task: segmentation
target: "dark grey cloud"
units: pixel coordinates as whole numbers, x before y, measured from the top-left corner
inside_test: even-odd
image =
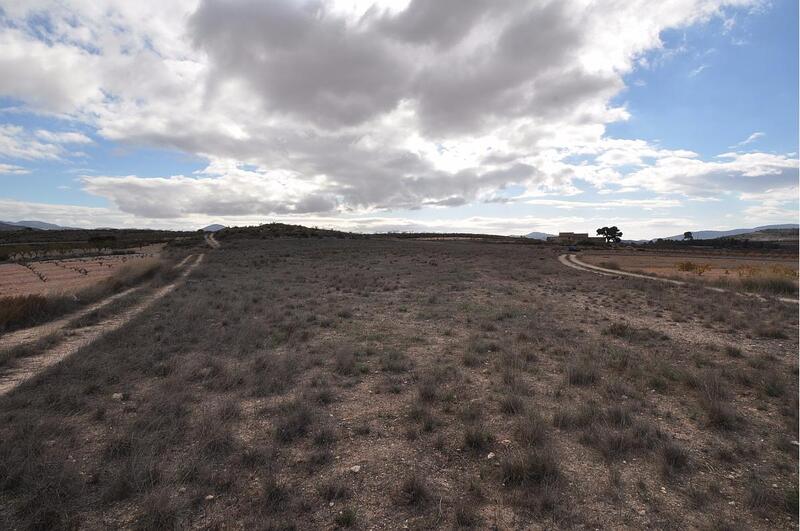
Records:
[[[415,0],[401,13],[365,18],[356,26],[332,12],[321,2],[288,2],[277,0],[203,0],[188,27],[196,46],[207,52],[214,68],[213,80],[240,79],[260,97],[262,105],[274,113],[288,113],[326,128],[357,125],[395,109],[402,99],[416,103],[419,117],[427,133],[434,135],[466,133],[492,122],[532,114],[558,112],[594,95],[600,81],[608,89],[609,80],[575,71],[571,60],[584,45],[580,21],[564,2],[521,2],[474,0]],[[451,49],[482,24],[486,26],[475,44]],[[550,109],[554,93],[561,94],[556,111]]]
[[[333,127],[358,123],[394,108],[404,94],[409,67],[403,57],[389,49],[388,44],[371,32],[348,27],[346,21],[328,12],[321,2],[289,2],[277,0],[204,0],[191,18],[189,28],[195,45],[207,52],[214,68],[213,82],[234,78],[244,80],[262,99],[264,107],[275,114],[291,113],[319,124]]]
[[[509,4],[509,0],[413,0],[404,11],[394,16],[384,16],[378,23],[378,30],[404,42],[442,47],[448,47],[461,41],[481,18],[489,16],[499,8]]]

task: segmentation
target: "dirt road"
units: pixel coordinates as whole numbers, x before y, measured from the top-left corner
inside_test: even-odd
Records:
[[[687,286],[687,282],[646,275],[596,266],[582,261],[573,254],[561,254],[558,259],[561,263],[567,266],[577,270],[589,272],[606,276],[625,276],[650,280],[681,286]],[[721,293],[728,293],[729,290],[712,286],[701,286],[705,289]],[[800,300],[782,297],[776,297],[777,300],[786,303],[798,304]],[[738,295],[762,298],[758,295],[750,293],[745,293],[731,292]]]
[[[38,355],[21,359],[12,369],[0,376],[0,396],[8,393],[24,382],[69,356],[106,334],[118,329],[176,288],[203,260],[205,255],[201,254],[187,267],[174,282],[160,288],[140,302],[119,314],[99,323],[76,329],[67,337]],[[74,314],[70,318],[66,318],[50,324],[50,328],[37,327],[39,334],[49,334],[59,330],[57,323],[62,328],[79,316]],[[22,331],[13,338],[17,345],[30,341],[35,338],[44,337],[43,335],[30,336],[22,333],[35,331],[31,329]],[[116,299],[138,288],[134,288],[113,297]],[[0,348],[7,348],[6,338],[3,338]],[[106,299],[104,306],[112,301]],[[27,340],[21,341],[24,336]]]
[[[212,249],[216,249],[220,247],[220,243],[216,240],[213,233],[207,233],[205,237],[206,241],[208,244]]]

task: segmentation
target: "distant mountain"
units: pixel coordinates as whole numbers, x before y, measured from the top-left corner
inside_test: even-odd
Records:
[[[695,231],[691,231],[694,239],[697,240],[701,240],[735,236],[752,233],[765,230],[776,229],[798,229],[799,225],[797,224],[781,224],[775,225],[761,226],[753,228],[734,229],[725,231],[707,230]],[[683,234],[681,234],[664,238],[662,239],[671,240],[683,240]]]
[[[0,231],[12,231],[29,230],[33,230],[27,227],[23,227],[15,224],[3,222],[0,222]]]
[[[541,240],[545,240],[549,237],[553,236],[553,235],[541,232],[532,232],[528,234],[525,237],[533,239]]]
[[[24,221],[12,222],[6,221],[0,222],[4,224],[9,225],[20,227],[25,227],[34,229],[45,230],[67,230],[74,229],[71,227],[65,227],[45,222],[34,220],[22,220]]]
[[[214,232],[227,228],[226,226],[218,224],[211,224],[201,229],[202,231],[207,232]]]

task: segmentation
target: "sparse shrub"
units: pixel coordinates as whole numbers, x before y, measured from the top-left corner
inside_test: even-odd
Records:
[[[321,496],[325,501],[330,502],[330,501],[348,499],[351,495],[351,491],[345,484],[343,478],[337,478],[330,481],[323,483],[319,490]]]
[[[768,324],[762,323],[756,326],[755,332],[758,336],[762,338],[773,339],[786,339],[789,337],[784,330],[778,326],[773,324]]]
[[[289,442],[293,440],[307,435],[314,420],[314,413],[310,406],[305,402],[301,401],[295,401],[286,405],[280,410],[278,418],[276,420],[276,438],[281,442]]]
[[[561,474],[559,465],[554,452],[549,446],[542,447],[530,447],[520,450],[511,451],[501,461],[500,469],[502,476],[502,481],[505,485],[513,487],[537,487],[546,484],[555,484],[560,480]]]
[[[179,509],[176,505],[176,501],[170,497],[166,491],[160,491],[149,494],[145,499],[142,505],[142,513],[136,520],[134,529],[144,531],[153,531],[165,529],[172,529],[179,528]]]
[[[596,365],[588,360],[583,360],[576,363],[570,364],[567,368],[567,380],[570,385],[586,386],[595,383],[598,377],[598,371]]]
[[[662,474],[666,477],[672,477],[687,469],[689,465],[689,455],[684,448],[673,441],[667,441],[662,447],[660,457]]]
[[[602,413],[595,402],[592,401],[568,408],[563,407],[554,414],[553,421],[554,426],[561,429],[573,429],[582,428],[590,425],[602,417]]]
[[[335,430],[329,426],[324,426],[316,432],[314,436],[313,441],[316,446],[325,447],[331,446],[336,442],[337,438]]]
[[[396,350],[387,350],[382,353],[381,358],[381,369],[386,372],[398,373],[407,371],[410,367],[410,361],[405,354]]]
[[[666,335],[658,331],[646,328],[636,328],[631,326],[626,323],[613,323],[602,330],[602,334],[618,337],[629,341],[636,342],[664,341],[670,339]]]
[[[465,366],[471,368],[479,366],[483,361],[483,357],[476,352],[471,350],[466,350],[462,356],[462,361]]]
[[[729,357],[736,358],[740,358],[744,355],[742,350],[738,347],[731,345],[729,345],[725,347],[725,352]]]
[[[548,427],[546,422],[537,411],[531,410],[521,416],[518,422],[518,433],[521,443],[527,446],[535,446],[540,445],[547,440]]]
[[[705,410],[708,417],[709,424],[717,428],[727,430],[731,430],[735,429],[739,426],[741,419],[733,407],[729,402],[729,393],[724,380],[718,372],[714,371],[707,371],[699,383],[700,386],[701,404]]]
[[[493,439],[491,432],[481,423],[476,423],[466,426],[464,434],[464,443],[466,447],[474,452],[480,452],[486,450],[490,445]]]
[[[504,413],[510,415],[518,415],[524,411],[524,402],[519,396],[511,394],[507,394],[502,397],[500,402],[501,410]]]
[[[404,479],[400,487],[400,500],[406,505],[413,506],[417,508],[422,508],[429,502],[431,495],[429,487],[419,474],[415,471]]]
[[[471,504],[462,500],[455,505],[454,514],[454,520],[455,524],[458,529],[471,529],[477,527],[481,521],[479,514]]]
[[[436,381],[430,377],[426,377],[421,380],[418,385],[418,397],[421,402],[426,403],[431,403],[436,401],[439,397],[439,393]]]
[[[275,514],[284,511],[290,498],[289,492],[284,485],[279,482],[274,476],[270,474],[263,481],[261,494],[259,499],[261,511],[268,514]]]
[[[353,527],[356,523],[357,519],[357,515],[356,511],[352,508],[346,507],[339,512],[334,519],[335,524],[340,527],[348,528]]]
[[[335,352],[334,359],[334,369],[336,373],[346,376],[351,376],[356,374],[356,357],[352,349],[345,347],[341,347]]]
[[[768,515],[772,513],[776,510],[790,510],[791,502],[787,504],[787,498],[781,492],[776,489],[771,487],[761,480],[754,477],[748,483],[748,496],[747,501],[748,505],[754,512],[764,515]]]
[[[763,385],[763,389],[767,396],[772,397],[779,397],[784,395],[786,388],[786,382],[777,371],[771,370],[764,375]]]

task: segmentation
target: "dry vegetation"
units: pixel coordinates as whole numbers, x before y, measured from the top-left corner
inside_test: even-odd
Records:
[[[732,250],[727,256],[721,255],[721,251],[714,255],[710,255],[699,252],[672,253],[666,252],[638,252],[631,254],[627,252],[594,252],[581,255],[581,259],[603,267],[698,282],[703,282],[737,291],[789,297],[797,297],[798,285],[797,254],[790,251],[751,251],[738,254]]]
[[[797,527],[797,333],[797,307],[634,279],[610,279],[564,268],[544,246],[448,241],[246,238],[233,233],[183,285],[132,322],[0,399],[0,528],[216,528],[269,529],[365,528],[615,528],[788,529]]]
[[[57,293],[14,295],[0,298],[0,333],[45,322],[135,285],[143,281],[157,277],[169,277],[172,263],[155,258],[142,258],[127,263],[116,268],[110,275],[99,280],[87,287],[71,293]]]

